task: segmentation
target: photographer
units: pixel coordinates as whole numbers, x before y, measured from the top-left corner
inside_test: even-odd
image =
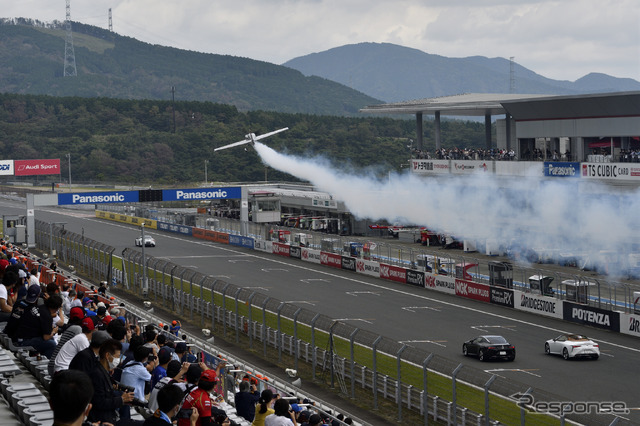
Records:
[[[99,355],[99,362],[90,374],[95,392],[92,401],[93,407],[89,416],[90,421],[95,422],[107,422],[115,425],[118,419],[117,412],[124,404],[128,404],[132,402],[134,398],[134,392],[122,392],[121,395],[114,388],[112,383],[110,374],[119,363],[122,346],[120,342],[114,339],[109,339],[100,346]]]
[[[182,411],[180,408],[184,395],[183,391],[176,385],[170,384],[159,390],[157,397],[158,408],[153,415],[145,420],[143,426],[165,426],[172,424],[172,418],[175,416],[181,417],[187,415],[189,417],[183,417],[189,420],[190,426],[196,426],[199,415],[198,410]]]
[[[297,423],[294,411],[291,408],[289,402],[285,399],[278,399],[274,405],[274,413],[270,415],[265,418],[265,426],[297,426]]]
[[[188,394],[182,406],[182,409],[192,409],[198,412],[199,416],[198,420],[195,426],[217,426],[216,420],[217,416],[226,416],[225,412],[213,405],[210,395],[217,383],[217,373],[213,370],[207,370],[202,373],[198,382],[198,387]],[[185,418],[178,418],[178,426],[189,426],[189,420]]]
[[[121,382],[124,385],[132,387],[135,389],[134,393],[136,399],[143,401],[145,398],[145,394],[149,393],[151,389],[150,382],[151,378],[151,374],[149,371],[149,367],[154,368],[157,361],[156,362],[155,356],[152,360],[150,357],[151,350],[147,347],[143,346],[139,346],[134,351],[134,359],[132,362],[128,362],[122,367]],[[144,365],[148,358],[149,358],[147,366]]]

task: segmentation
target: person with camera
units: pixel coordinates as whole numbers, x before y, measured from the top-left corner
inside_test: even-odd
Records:
[[[138,346],[134,351],[134,357],[133,361],[127,363],[123,366],[120,380],[121,384],[134,388],[135,398],[142,401],[145,399],[145,394],[149,393],[151,389],[150,381],[152,376],[149,370],[155,368],[157,362],[157,358],[151,354],[151,349],[145,346]]]
[[[198,387],[189,393],[186,397],[182,406],[182,410],[194,409],[198,411],[199,417],[195,426],[217,426],[216,418],[226,416],[225,412],[214,405],[210,395],[217,383],[217,374],[215,370],[208,369],[202,372],[198,383]],[[189,426],[189,418],[183,418],[179,413],[178,426]]]
[[[119,424],[117,411],[124,405],[131,403],[134,399],[134,394],[133,390],[120,392],[114,388],[111,378],[111,372],[119,365],[122,346],[120,342],[114,339],[109,339],[100,346],[99,353],[99,362],[90,374],[95,392],[92,401],[93,407],[89,415],[89,420],[92,422],[110,423],[114,425]]]
[[[265,426],[297,426],[297,423],[294,410],[291,407],[289,403],[286,399],[277,399],[274,405],[274,413],[269,415],[265,419]]]
[[[190,426],[196,426],[199,415],[198,410],[191,409],[190,411],[185,411],[181,410],[181,404],[185,393],[177,386],[173,384],[169,384],[158,390],[157,399],[158,408],[151,417],[147,418],[142,426],[163,426],[172,425],[172,419],[177,416],[187,418]]]

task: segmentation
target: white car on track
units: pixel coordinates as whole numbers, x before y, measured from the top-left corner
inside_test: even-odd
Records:
[[[545,342],[545,355],[555,354],[562,355],[565,360],[582,357],[598,359],[600,355],[599,345],[583,335],[575,334],[562,334],[555,338]]]
[[[149,236],[145,236],[145,247],[155,247],[156,243],[153,237]],[[135,239],[135,246],[140,247],[142,247],[142,237],[139,237]]]

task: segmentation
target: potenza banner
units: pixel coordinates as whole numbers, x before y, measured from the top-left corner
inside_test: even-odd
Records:
[[[611,311],[564,301],[564,319],[569,321],[609,330],[616,332],[620,332],[620,316],[618,312]]]
[[[39,159],[37,160],[14,160],[15,176],[45,175],[53,175],[60,174],[60,159]]]

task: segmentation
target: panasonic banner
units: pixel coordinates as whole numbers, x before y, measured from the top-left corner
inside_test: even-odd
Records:
[[[514,291],[514,304],[516,309],[533,313],[540,315],[563,319],[563,301],[550,297],[546,297],[530,293],[527,293],[519,291]]]
[[[580,177],[580,163],[576,162],[544,162],[544,176],[549,177]]]
[[[119,191],[117,192],[98,192],[76,193],[58,193],[58,205],[71,205],[92,204],[115,203],[134,203],[139,201],[139,191]]]
[[[176,190],[162,190],[163,197],[163,201],[173,201],[196,200],[228,199],[241,199],[241,187],[219,187],[217,188],[180,189]]]

